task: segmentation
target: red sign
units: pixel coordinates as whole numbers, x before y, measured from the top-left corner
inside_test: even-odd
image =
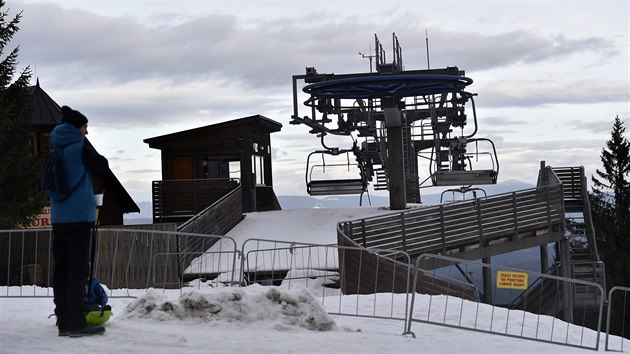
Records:
[[[47,206],[42,209],[37,217],[33,219],[31,223],[26,225],[26,228],[51,228],[52,226],[50,219],[50,211],[51,211],[49,206]]]

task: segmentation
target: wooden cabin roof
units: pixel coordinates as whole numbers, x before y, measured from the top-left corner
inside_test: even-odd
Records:
[[[109,187],[115,187],[113,192],[117,195],[121,204],[123,213],[139,213],[140,209],[114,174],[112,170],[108,167],[105,177],[108,183]],[[85,142],[91,146],[96,150],[86,136]],[[113,191],[106,191],[108,194]]]
[[[186,139],[202,135],[234,135],[243,134],[248,128],[250,133],[253,132],[260,134],[268,134],[282,130],[282,124],[261,115],[255,115],[246,117],[197,128],[146,139],[142,140],[152,148],[160,149],[164,144],[175,140]]]
[[[27,89],[31,96],[32,111],[31,122],[32,125],[45,125],[54,126],[60,123],[62,118],[61,107],[39,86],[39,79],[37,79],[36,85],[27,87]]]
[[[61,107],[39,86],[39,79],[37,79],[36,85],[27,88],[31,96],[32,110],[31,125],[39,125],[50,126],[48,131],[52,131],[54,127],[62,121]],[[115,190],[108,193],[115,193],[119,199],[122,206],[122,213],[129,213],[140,212],[140,208],[131,197],[109,167],[106,176],[109,185],[114,187]],[[89,144],[93,146],[86,137],[85,141]]]

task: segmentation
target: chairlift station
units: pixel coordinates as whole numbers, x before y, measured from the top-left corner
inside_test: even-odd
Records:
[[[473,80],[465,76],[463,71],[456,67],[419,70],[405,70],[402,61],[402,49],[395,34],[392,34],[392,61],[387,61],[385,52],[377,36],[374,36],[375,55],[365,56],[370,58],[370,72],[346,74],[319,73],[314,67],[307,67],[305,75],[293,75],[293,113],[290,124],[306,124],[320,140],[322,148],[309,154],[305,176],[307,192],[313,196],[349,194],[363,195],[371,183],[375,190],[389,190],[391,210],[405,209],[407,203],[421,203],[420,189],[434,186],[459,188],[452,190],[464,193],[474,185],[496,184],[499,168],[494,143],[489,139],[477,137],[478,126],[473,93],[467,91]],[[326,140],[331,136],[346,136],[350,138],[348,146],[335,146]],[[469,120],[466,104],[472,108],[472,125]],[[306,94],[307,99],[302,103],[297,98]],[[340,177],[336,170],[344,170],[344,176]],[[372,70],[372,58],[375,62],[375,71]]]

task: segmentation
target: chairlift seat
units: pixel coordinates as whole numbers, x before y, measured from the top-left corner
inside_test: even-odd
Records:
[[[355,194],[361,194],[365,191],[367,187],[361,179],[337,179],[335,180],[316,180],[310,181],[307,185],[307,191],[309,195],[314,196],[332,195]]]
[[[497,172],[493,170],[459,170],[453,171],[444,170],[435,172],[432,176],[433,186],[450,186],[473,185],[496,184],[497,180]]]

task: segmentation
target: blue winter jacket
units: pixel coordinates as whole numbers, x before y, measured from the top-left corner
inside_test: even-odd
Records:
[[[92,305],[97,304],[102,307],[107,305],[108,299],[107,294],[105,290],[101,285],[100,281],[97,277],[93,277],[91,283],[87,284],[84,290],[83,299],[83,303],[86,305]],[[89,298],[86,297],[88,290],[89,286]]]
[[[94,199],[94,195],[91,175],[82,160],[82,156],[84,145],[84,139],[78,129],[68,123],[63,123],[55,127],[50,135],[51,144],[62,149],[66,165],[66,173],[70,188],[74,188],[72,194],[66,199],[62,201],[56,201],[51,199],[51,220],[52,224],[61,223],[95,222],[96,218],[96,204]]]

